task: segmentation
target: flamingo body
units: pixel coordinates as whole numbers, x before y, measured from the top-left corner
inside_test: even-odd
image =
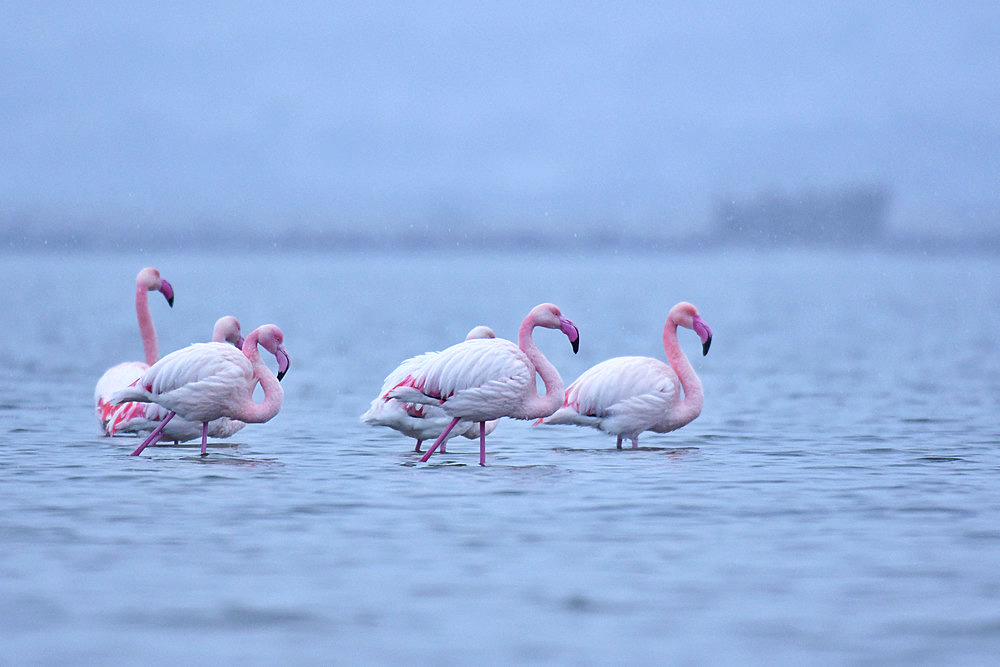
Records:
[[[628,437],[637,448],[639,434],[646,431],[662,433],[675,430],[689,423],[699,415],[703,404],[703,389],[700,381],[678,344],[676,330],[678,326],[694,329],[701,339],[705,355],[711,343],[711,329],[701,319],[694,305],[682,302],[672,308],[664,329],[663,342],[669,363],[646,357],[630,356],[613,358],[600,363],[587,370],[566,389],[563,405],[551,415],[538,421],[545,424],[567,424],[592,427],[617,436],[617,446],[621,448],[622,439]]]
[[[362,422],[371,425],[386,426],[417,440],[415,451],[420,452],[420,446],[423,440],[437,438],[448,426],[452,418],[440,407],[427,404],[406,402],[401,400],[386,398],[386,394],[402,383],[440,353],[429,352],[404,361],[385,378],[381,389],[369,408],[361,417]],[[460,423],[449,433],[448,438],[460,435],[470,439],[479,437],[480,426],[473,422],[465,421]],[[490,328],[483,326],[476,326],[467,335],[465,340],[480,339],[495,339],[495,334]],[[497,420],[489,420],[486,426],[487,435],[496,428]]]
[[[437,354],[415,373],[408,376],[386,395],[400,400],[433,405],[439,404],[442,410],[450,416],[478,422],[507,416],[522,419],[533,418],[524,411],[525,395],[534,388],[535,365],[513,342],[502,339],[490,340],[472,340],[454,345]]]
[[[126,362],[110,369],[105,375],[121,367],[131,366],[121,370],[121,378],[108,383],[103,406],[109,417],[104,430],[109,435],[129,434],[147,434],[161,425],[169,414],[169,410],[157,404],[132,401],[117,405],[110,404],[111,393],[134,383],[149,367],[137,362]],[[161,428],[159,441],[185,442],[202,436],[203,424],[176,416]],[[231,344],[238,351],[244,342],[238,320],[230,315],[218,319],[213,328],[212,341],[219,343],[224,342]],[[227,417],[211,420],[208,426],[208,436],[215,438],[228,438],[243,428],[246,423]],[[101,380],[97,386],[101,389]]]
[[[129,400],[153,402],[191,421],[204,422],[227,416],[227,406],[240,403],[253,383],[253,367],[242,351],[228,344],[211,342],[194,344],[165,356],[140,377],[134,391],[139,391],[139,397],[128,396]],[[117,397],[122,397],[127,392],[118,392]]]
[[[642,431],[667,432],[682,426],[669,417],[671,407],[680,397],[680,384],[675,372],[669,365],[657,359],[635,356],[614,358],[600,363],[584,372],[566,391],[564,406],[542,421],[547,424],[572,424],[593,427],[603,431],[634,440]]]
[[[517,345],[504,339],[487,340],[481,339],[468,340],[445,349],[419,366],[383,397],[408,402],[438,406],[453,419],[421,460],[426,461],[462,420],[480,422],[480,465],[485,465],[486,422],[503,417],[527,419],[549,416],[559,405],[563,391],[562,381],[557,371],[536,346],[532,338],[532,330],[538,326],[561,330],[571,341],[575,353],[578,349],[579,335],[577,327],[552,304],[540,304],[531,311],[521,324]],[[547,390],[544,396],[537,395],[536,372],[542,379]]]
[[[170,411],[161,423],[132,455],[136,455],[158,437],[163,428],[177,415],[190,421],[202,423],[202,453],[205,453],[209,422],[224,417],[248,423],[261,423],[271,420],[280,410],[283,394],[279,381],[288,368],[288,355],[284,348],[282,332],[275,325],[263,325],[248,336],[241,350],[223,342],[197,343],[167,355],[147,370],[132,386],[117,392],[112,396],[112,402],[120,404],[129,401],[154,402]],[[260,360],[258,342],[278,359],[279,372],[277,379]],[[264,392],[264,401],[258,405],[253,399],[253,391],[259,381]]]
[[[156,333],[148,303],[148,291],[158,291],[163,294],[169,306],[173,307],[174,291],[169,282],[161,276],[158,270],[152,267],[145,267],[136,275],[136,292],[135,301],[137,318],[144,350],[145,362],[135,361],[123,362],[108,369],[99,379],[95,387],[94,397],[95,411],[104,434],[110,436],[134,420],[142,418],[142,410],[134,405],[124,409],[110,404],[110,397],[114,392],[127,386],[134,381],[159,358],[158,343]]]

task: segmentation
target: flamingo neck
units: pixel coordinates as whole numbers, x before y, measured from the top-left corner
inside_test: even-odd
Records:
[[[544,383],[546,393],[542,396],[538,395],[537,389],[534,385],[528,390],[528,394],[521,407],[521,413],[509,416],[520,419],[535,419],[548,416],[561,406],[564,396],[564,387],[563,382],[558,372],[537,347],[533,341],[532,332],[535,326],[534,321],[530,317],[525,319],[520,328],[518,336],[518,346],[525,354]]]
[[[250,360],[253,370],[253,379],[249,386],[245,401],[237,412],[241,414],[231,415],[236,419],[249,423],[260,423],[267,422],[279,412],[283,401],[283,390],[275,376],[261,359],[258,347],[258,332],[254,331],[246,338],[243,348],[243,353]],[[258,380],[264,393],[264,400],[258,404],[253,401],[253,391]]]
[[[148,303],[148,290],[143,284],[137,284],[136,293],[136,307],[137,317],[143,344],[146,364],[152,366],[159,358],[157,337]]]
[[[702,384],[684,352],[681,348],[677,336],[677,324],[669,319],[663,332],[663,344],[668,362],[677,375],[684,393],[683,401],[678,402],[670,412],[669,419],[675,429],[685,425],[698,417],[703,406],[704,397]]]

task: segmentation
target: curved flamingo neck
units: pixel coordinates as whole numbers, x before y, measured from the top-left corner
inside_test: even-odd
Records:
[[[538,395],[536,386],[532,386],[529,390],[525,400],[522,405],[520,414],[509,416],[521,419],[535,419],[548,416],[561,406],[564,396],[564,387],[563,382],[558,372],[537,347],[533,341],[532,332],[536,325],[534,319],[530,316],[523,321],[518,334],[518,346],[525,354],[533,365],[535,370],[542,379],[546,392],[544,396]]]
[[[675,428],[685,425],[698,417],[702,409],[704,397],[702,384],[685,354],[681,348],[677,336],[677,323],[669,319],[664,327],[663,344],[668,362],[677,375],[684,393],[684,398],[671,411],[670,418],[671,424],[676,424]]]
[[[278,413],[283,401],[283,391],[276,377],[264,363],[261,359],[258,347],[259,331],[254,331],[245,339],[242,351],[252,364],[254,379],[259,382],[264,393],[264,400],[258,404],[253,401],[253,390],[256,384],[252,382],[247,393],[245,402],[240,407],[239,414],[232,416],[241,421],[249,423],[262,423],[268,421]]]
[[[142,283],[137,283],[136,292],[136,307],[137,317],[143,344],[146,364],[152,366],[159,358],[157,337],[148,303],[148,289]]]

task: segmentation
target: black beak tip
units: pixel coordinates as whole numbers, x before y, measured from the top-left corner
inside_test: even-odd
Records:
[[[574,354],[578,353],[579,347],[579,335],[575,340],[571,341],[571,343]]]
[[[709,336],[705,342],[703,344],[703,356],[706,356],[710,348],[712,340],[712,336]]]
[[[174,297],[172,296],[167,299],[168,305],[172,308],[174,304]]]
[[[279,371],[276,376],[278,381],[280,382],[283,378],[285,375],[288,369],[284,369],[286,370]]]

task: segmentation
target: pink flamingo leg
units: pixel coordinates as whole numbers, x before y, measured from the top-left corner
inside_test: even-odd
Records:
[[[622,448],[622,443],[623,439],[621,435],[620,434],[617,438],[617,449],[621,450]]]
[[[633,449],[637,449],[638,447],[638,437],[632,439],[632,447]]]
[[[421,448],[422,440],[417,438],[415,447],[414,452],[419,453],[421,453]]]
[[[486,424],[483,420],[480,424],[480,465],[485,467],[485,457],[486,451],[485,446],[486,428]]]
[[[422,462],[426,462],[430,457],[446,439],[448,435],[461,419],[456,416],[445,430],[428,450],[420,460]]]
[[[207,443],[207,432],[208,422],[203,422],[202,444],[201,447],[201,455],[204,456],[206,455]]]
[[[151,433],[137,449],[129,455],[132,456],[138,456],[147,446],[155,441],[166,425],[175,414],[174,412],[170,412]]]

